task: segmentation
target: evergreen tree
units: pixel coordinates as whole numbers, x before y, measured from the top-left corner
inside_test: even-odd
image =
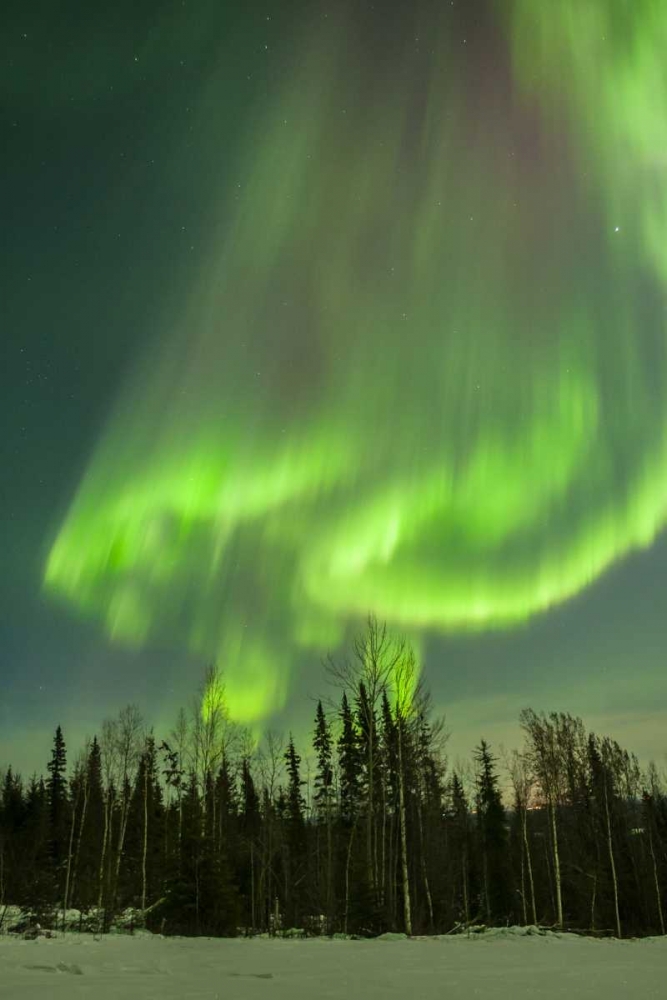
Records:
[[[55,895],[60,898],[64,887],[64,873],[68,858],[69,838],[69,815],[68,788],[66,774],[66,747],[61,727],[57,726],[54,738],[51,758],[47,766],[49,774],[46,785],[49,819],[49,840]]]
[[[358,814],[360,794],[359,773],[361,764],[358,738],[351,709],[346,694],[343,693],[340,712],[342,730],[337,744],[340,774],[340,810],[343,821],[348,824],[354,823]]]
[[[395,926],[398,919],[398,898],[397,893],[399,881],[398,869],[400,836],[399,827],[399,767],[398,732],[386,690],[382,695],[379,767],[381,778],[383,812],[381,857],[384,859],[381,883],[383,891],[382,896],[386,917],[390,926]]]
[[[471,860],[471,848],[469,808],[466,794],[458,774],[454,771],[449,788],[449,799],[448,822],[449,834],[448,839],[452,869],[451,879],[454,891],[456,921],[468,925],[472,919],[471,898],[473,883]]]
[[[316,872],[315,877],[318,887],[319,906],[326,915],[327,927],[331,925],[333,918],[333,804],[333,771],[332,740],[329,726],[323,710],[322,703],[318,701],[316,713],[313,743],[317,759],[317,768],[315,778],[315,808],[317,828]],[[320,834],[322,824],[325,829],[325,861],[323,866],[320,862]]]
[[[439,853],[443,837],[442,823],[443,817],[443,791],[441,779],[441,770],[435,746],[436,735],[426,716],[425,707],[417,718],[415,757],[415,782],[418,790],[415,798],[419,843],[420,877],[417,884],[423,886],[423,901],[420,908],[425,910],[424,918],[420,916],[420,923],[426,923],[427,928],[432,934],[436,924],[436,911],[437,889],[443,887],[441,875],[443,866]]]
[[[321,701],[318,701],[316,710],[315,731],[313,739],[313,744],[317,759],[317,769],[315,777],[315,793],[314,797],[317,809],[321,817],[328,817],[330,811],[333,780],[332,755],[332,743],[330,729],[324,713]]]
[[[176,870],[172,869],[165,880],[163,897],[147,912],[147,925],[152,929],[174,934],[195,935],[232,936],[237,932],[238,916],[238,895],[226,861],[216,849],[214,839],[207,830],[197,776],[192,772],[183,785],[181,847],[180,864]]]
[[[344,932],[370,933],[384,929],[384,920],[379,908],[369,863],[368,840],[361,823],[363,799],[368,803],[368,762],[363,752],[358,719],[352,711],[347,696],[343,693],[340,712],[341,730],[337,745],[340,780],[340,816],[342,831],[338,868],[344,876],[340,894],[342,910],[342,928]],[[367,698],[362,704],[368,705]]]
[[[304,784],[300,775],[301,757],[296,751],[293,739],[290,734],[288,746],[284,756],[288,778],[287,795],[287,819],[295,830],[302,831],[304,824],[304,813],[306,804],[301,789]]]
[[[26,807],[23,796],[23,788],[20,776],[14,773],[10,765],[4,776],[0,806],[0,859],[2,863],[2,883],[0,890],[3,904],[10,902],[28,902],[24,875],[26,871],[25,854],[25,843]]]
[[[104,825],[104,798],[101,755],[99,743],[95,735],[90,746],[85,766],[84,791],[77,830],[72,891],[71,896],[73,904],[85,911],[97,903],[99,892],[99,877]]]
[[[496,768],[496,758],[491,754],[488,744],[483,739],[473,755],[477,765],[477,818],[482,858],[482,885],[486,922],[508,921],[512,910],[509,885],[508,858],[508,832]]]
[[[302,889],[306,848],[306,834],[304,814],[305,802],[301,790],[304,783],[301,778],[300,771],[301,757],[296,751],[293,739],[291,735],[284,756],[288,780],[284,804],[285,842],[284,859],[284,875],[286,915],[290,926],[297,926],[301,923],[303,890]]]
[[[368,869],[368,878],[375,904],[379,902],[379,885],[377,851],[377,809],[381,794],[381,774],[377,720],[374,706],[370,697],[365,682],[359,681],[356,699],[356,719],[358,738],[361,792],[364,801],[366,844],[366,861]]]
[[[36,912],[45,912],[52,900],[53,893],[52,872],[52,862],[49,839],[49,812],[46,787],[43,779],[33,776],[30,782],[25,800],[23,835],[24,845],[23,849],[25,880],[24,901]]]
[[[230,768],[228,759],[225,755],[222,760],[215,783],[217,830],[217,839],[218,849],[225,854],[231,862],[236,856],[238,833],[238,802],[236,784]]]
[[[236,894],[238,861],[238,806],[236,785],[227,757],[223,756],[215,783],[214,791],[216,802],[216,826],[214,834],[215,849],[223,871],[232,891]],[[239,898],[237,907],[240,915],[241,903]],[[261,820],[258,825],[261,829]]]
[[[242,898],[247,901],[244,916],[244,924],[252,928],[256,925],[258,910],[259,844],[262,819],[260,811],[259,800],[248,757],[244,756],[241,767],[239,830],[240,835],[238,881]]]

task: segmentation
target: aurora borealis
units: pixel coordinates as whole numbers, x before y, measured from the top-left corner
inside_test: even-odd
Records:
[[[232,713],[243,722],[262,724],[289,706],[304,663],[314,679],[325,653],[340,650],[369,611],[412,638],[428,668],[445,644],[502,642],[596,587],[606,570],[654,542],[667,520],[666,117],[667,8],[658,0],[501,0],[395,5],[379,10],[354,3],[291,4],[282,16],[257,8],[237,30],[258,61],[278,50],[276,68],[254,92],[236,100],[224,20],[205,4],[182,45],[207,50],[190,82],[189,131],[177,120],[161,124],[164,148],[148,219],[175,218],[174,191],[184,192],[199,214],[198,244],[187,264],[162,252],[159,278],[145,278],[152,298],[149,328],[134,335],[90,444],[83,448],[45,543],[40,598],[64,616],[80,616],[109,648],[170,651],[222,666]],[[155,88],[175,52],[174,8],[166,4],[134,56]],[[150,262],[128,244],[124,281],[138,299]],[[135,198],[127,175],[101,191],[102,211]],[[100,273],[98,293],[113,301],[119,282]],[[193,145],[203,176],[187,173]],[[101,77],[89,100],[101,102],[107,81]]]

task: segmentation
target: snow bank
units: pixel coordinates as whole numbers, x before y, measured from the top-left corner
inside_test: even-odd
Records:
[[[470,936],[354,941],[343,940],[209,939],[162,938],[141,932],[131,936],[115,935],[97,938],[89,935],[66,934],[32,941],[8,937],[0,938],[0,998],[12,1000],[47,997],[51,1000],[130,998],[136,1000],[316,1000],[466,1000],[479,996],[489,1000],[516,1000],[523,997],[539,1000],[664,1000],[667,995],[667,938],[648,938],[636,941],[592,940],[572,935],[526,933],[526,929],[508,928]]]
[[[94,933],[102,930],[104,922],[104,911],[95,908],[84,912],[77,909],[66,909],[53,907],[41,914],[28,908],[9,905],[0,906],[0,934],[29,932],[37,926],[42,930],[89,932]],[[139,909],[128,908],[115,916],[109,931],[132,932],[138,927],[143,927],[143,914]]]

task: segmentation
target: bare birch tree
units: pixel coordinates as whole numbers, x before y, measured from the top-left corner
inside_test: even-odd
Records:
[[[116,719],[108,720],[103,727],[103,734],[107,745],[106,750],[113,781],[118,791],[118,826],[112,880],[109,895],[109,905],[112,911],[115,904],[120,870],[124,848],[132,789],[141,753],[144,737],[144,720],[138,708],[133,705],[128,705],[120,711]]]
[[[417,671],[414,653],[411,647],[404,645],[402,658],[395,664],[392,680],[394,689],[398,758],[399,819],[401,846],[401,870],[405,931],[408,936],[412,936],[412,918],[407,847],[407,828],[405,790],[405,746],[409,726],[414,717],[414,699]]]
[[[528,832],[528,811],[531,806],[534,782],[526,758],[515,749],[506,762],[513,790],[521,831],[521,860],[522,902],[524,918],[524,923],[528,923],[527,914],[525,883],[525,871],[527,870],[530,895],[531,913],[533,926],[537,924],[537,918],[533,872],[532,857]]]
[[[205,809],[206,805],[206,784],[220,765],[225,751],[226,732],[229,719],[229,715],[226,703],[224,685],[221,673],[216,666],[211,665],[206,670],[200,691],[192,706],[190,735],[191,733],[191,767],[202,795]]]
[[[660,801],[664,793],[663,792],[655,763],[651,761],[647,772],[643,794],[644,813],[646,818],[646,825],[652,868],[653,883],[655,892],[657,910],[661,934],[665,935],[665,922],[662,901],[662,888],[660,882],[658,864],[656,854],[656,839],[655,803]]]
[[[557,811],[561,801],[564,777],[558,730],[558,717],[554,712],[548,717],[543,714],[539,715],[532,710],[526,709],[521,712],[520,721],[528,740],[526,756],[530,763],[546,803],[550,824],[552,859],[553,857],[557,927],[562,928],[563,923],[562,885],[558,833]]]

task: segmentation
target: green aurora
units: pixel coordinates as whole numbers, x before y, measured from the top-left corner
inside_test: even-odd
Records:
[[[211,207],[210,246],[179,315],[165,315],[164,328],[121,393],[48,556],[44,585],[105,626],[110,638],[136,645],[175,642],[223,667],[232,714],[243,722],[259,722],[287,703],[295,661],[334,649],[369,611],[411,635],[512,626],[576,594],[628,551],[651,543],[665,522],[667,503],[664,295],[667,280],[666,77],[667,7],[659,0],[563,0],[549,5],[519,0],[491,5],[497,23],[475,58],[448,27],[448,13],[417,6],[387,39],[375,40],[342,4],[338,25],[314,23],[295,42],[291,80],[251,122],[238,162],[239,185]],[[228,156],[213,115],[216,80],[201,104],[212,157]]]

